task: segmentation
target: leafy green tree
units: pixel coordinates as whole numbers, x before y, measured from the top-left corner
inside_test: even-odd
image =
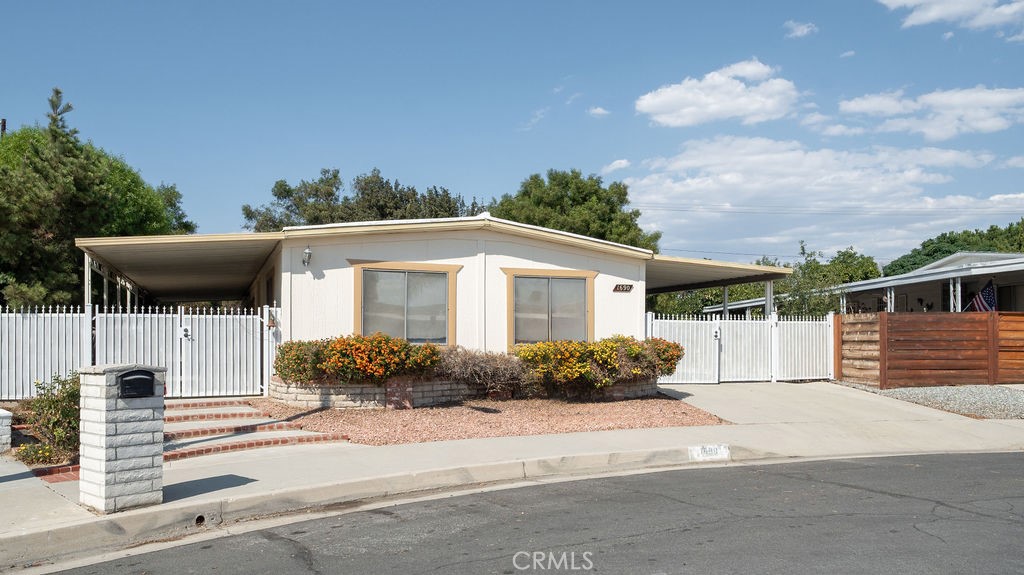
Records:
[[[475,200],[468,206],[461,197],[453,196],[446,188],[430,187],[423,194],[411,187],[383,178],[376,167],[370,173],[358,176],[353,181],[351,195],[342,195],[343,184],[338,170],[324,168],[318,179],[311,181],[304,180],[294,186],[281,179],[275,183],[271,191],[273,199],[271,203],[260,206],[242,205],[242,211],[246,228],[256,231],[277,231],[286,226],[311,225],[346,222],[455,217],[478,214],[482,209]]]
[[[67,126],[66,117],[72,110],[59,89],[54,89],[49,101],[48,127],[23,127],[0,142],[0,303],[17,307],[31,305],[70,304],[81,300],[82,253],[74,246],[74,238],[88,236],[129,235],[194,231],[196,226],[183,217],[173,224],[166,218],[169,212],[180,209],[180,196],[160,196],[124,161],[78,139],[78,131]]]
[[[300,225],[315,225],[342,221],[341,216],[340,193],[342,182],[338,169],[322,169],[319,178],[313,181],[302,180],[297,186],[291,186],[284,180],[278,180],[273,186],[271,192],[274,199],[270,204],[254,207],[248,204],[243,205],[242,210],[246,228],[259,232],[270,231],[278,231],[284,227]]]
[[[856,252],[852,247],[841,250],[826,262],[822,262],[823,252],[809,250],[804,242],[800,242],[801,261],[784,267],[791,267],[793,272],[789,277],[775,281],[774,289],[776,306],[781,315],[819,315],[838,310],[840,292],[836,287],[842,284],[879,277],[880,271],[873,258]],[[706,288],[680,294],[660,294],[653,309],[658,313],[679,314],[700,314],[705,307],[723,303],[723,288]],[[765,286],[763,282],[733,286],[729,288],[730,302],[763,297]],[[762,257],[754,264],[782,267],[778,260]]]
[[[960,251],[998,252],[1015,253],[1024,252],[1024,218],[1016,222],[1012,222],[1004,228],[994,225],[985,230],[968,230],[944,232],[935,237],[926,240],[907,254],[895,259],[884,267],[884,275],[889,276],[904,274]]]
[[[660,232],[646,233],[638,224],[640,210],[628,210],[628,187],[620,182],[614,182],[605,187],[600,177],[593,175],[583,177],[579,170],[564,171],[548,170],[546,179],[537,173],[523,181],[516,195],[506,194],[488,206],[490,213],[497,217],[527,224],[536,225],[657,251]]]

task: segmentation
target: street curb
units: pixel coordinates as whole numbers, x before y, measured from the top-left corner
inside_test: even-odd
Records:
[[[682,448],[595,453],[528,459],[402,473],[378,477],[276,490],[234,498],[230,497],[203,502],[171,503],[93,518],[51,529],[0,536],[0,546],[4,555],[0,572],[56,563],[159,541],[172,540],[207,531],[219,525],[246,521],[270,516],[306,512],[423,492],[451,490],[482,485],[544,478],[670,467],[703,462],[692,460],[690,447]],[[740,449],[744,459],[759,459],[765,455]],[[735,460],[735,447],[729,460]]]

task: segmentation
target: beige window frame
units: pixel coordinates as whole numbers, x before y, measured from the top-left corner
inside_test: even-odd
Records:
[[[595,295],[594,280],[598,274],[598,271],[521,268],[501,268],[501,270],[506,276],[507,322],[507,347],[511,349],[515,344],[514,288],[515,278],[520,277],[526,277],[556,279],[562,278],[571,279],[585,279],[586,301],[586,342],[594,342],[594,315]]]
[[[361,335],[371,335],[363,333],[363,271],[367,270],[376,271],[393,271],[447,273],[447,312],[446,317],[447,325],[446,335],[447,341],[445,346],[456,346],[457,288],[457,274],[464,266],[456,265],[386,261],[348,260],[353,269],[354,277],[353,295],[354,333]]]

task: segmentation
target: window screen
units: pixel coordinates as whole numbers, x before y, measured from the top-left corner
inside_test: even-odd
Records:
[[[447,273],[404,271],[363,270],[362,326],[364,335],[379,332],[415,343],[429,343],[447,344],[447,294],[448,282]]]
[[[541,341],[564,340],[572,340],[585,341],[587,336],[586,299],[586,279],[574,278],[516,277],[514,281],[514,338],[516,343],[529,343]]]

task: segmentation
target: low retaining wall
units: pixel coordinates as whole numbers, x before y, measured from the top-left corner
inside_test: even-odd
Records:
[[[6,410],[0,409],[0,454],[11,447],[12,433],[12,429],[11,425],[12,421],[12,413]]]
[[[270,379],[269,397],[296,406],[310,408],[377,408],[386,407],[405,408],[429,406],[459,401],[480,396],[481,392],[461,383],[446,381],[433,381],[399,380],[388,382],[387,386],[357,385],[292,385],[284,382],[276,376]]]
[[[657,383],[657,378],[653,378],[655,379],[621,383],[617,383],[607,388],[603,389],[605,400],[618,401],[656,396],[659,393]]]
[[[380,408],[385,407],[404,409],[457,402],[487,395],[481,390],[459,382],[397,378],[382,386],[360,385],[290,385],[274,375],[270,381],[269,397],[295,406],[313,409],[326,407],[335,408]],[[598,399],[617,401],[655,396],[659,393],[656,379],[619,383],[599,391]]]

